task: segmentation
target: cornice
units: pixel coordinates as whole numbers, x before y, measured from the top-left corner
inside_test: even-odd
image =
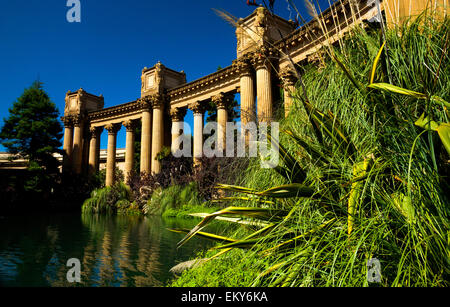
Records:
[[[321,28],[316,18],[307,23],[284,38],[274,43],[274,48],[278,50],[284,50],[299,49],[304,46],[313,41],[317,41],[324,36]],[[324,21],[330,36],[334,35],[336,31],[336,27],[345,28],[353,22],[350,7],[350,0],[343,0],[335,3],[321,14],[319,18]],[[359,15],[364,15],[374,7],[370,5],[367,0],[353,0],[358,5],[359,11]],[[336,13],[342,17],[343,12],[345,12],[347,17],[345,20],[340,22],[336,25],[335,13]]]
[[[129,113],[138,111],[143,109],[143,105],[140,100],[139,100],[131,102],[112,107],[106,108],[101,110],[89,112],[88,115],[89,120],[107,119],[108,117],[112,117]]]
[[[167,96],[169,100],[173,100],[187,95],[191,95],[196,92],[203,89],[211,87],[217,84],[225,81],[234,79],[239,77],[236,70],[233,66],[229,66],[216,72],[196,80],[191,82],[172,89],[167,91]]]

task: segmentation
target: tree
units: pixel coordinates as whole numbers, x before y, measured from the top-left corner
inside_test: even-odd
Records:
[[[48,172],[52,172],[56,171],[57,165],[57,160],[53,157],[53,153],[62,151],[59,148],[61,144],[60,140],[62,136],[62,126],[58,120],[59,112],[55,105],[50,99],[48,95],[43,89],[41,82],[35,81],[32,86],[25,90],[9,110],[9,117],[4,119],[4,124],[0,133],[0,143],[7,148],[9,152],[24,158],[29,159],[30,163],[44,167]]]

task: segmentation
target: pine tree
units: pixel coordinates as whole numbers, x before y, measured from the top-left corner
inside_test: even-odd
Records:
[[[48,95],[43,89],[41,82],[35,81],[32,86],[25,90],[9,110],[9,117],[4,119],[4,124],[0,133],[0,142],[7,148],[10,153],[30,160],[30,164],[37,165],[44,167],[47,171],[52,172],[56,170],[57,162],[53,155],[56,152],[62,152],[59,148],[61,146],[62,130],[61,124],[58,120],[59,112],[55,105],[50,99]]]

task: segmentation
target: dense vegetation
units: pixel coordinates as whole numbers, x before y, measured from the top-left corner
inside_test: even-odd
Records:
[[[219,191],[214,187],[219,183],[228,178],[236,178],[241,168],[247,165],[247,160],[240,158],[201,158],[201,167],[192,167],[193,163],[191,158],[176,158],[171,155],[170,150],[165,148],[159,155],[164,171],[158,174],[151,174],[131,172],[127,184],[123,184],[123,174],[116,168],[117,183],[111,187],[104,187],[105,175],[104,170],[89,180],[98,188],[92,191],[89,198],[85,200],[82,208],[83,212],[87,212],[111,214],[127,214],[158,215],[174,217],[189,217],[189,213],[202,212],[209,212],[220,207],[213,200],[219,198]],[[221,169],[220,176],[217,169]]]
[[[19,96],[9,109],[9,116],[5,118],[0,133],[0,143],[6,147],[9,153],[16,158],[21,158],[29,161],[27,169],[22,171],[5,170],[0,181],[0,191],[2,204],[0,211],[23,209],[31,210],[39,205],[47,203],[53,193],[57,188],[60,179],[58,167],[59,163],[53,154],[59,152],[60,142],[62,135],[62,128],[58,119],[59,111],[46,93],[41,82],[36,81]]]
[[[218,216],[235,216],[264,223],[249,229],[241,229],[228,238],[211,236],[222,243],[201,256],[211,259],[194,269],[185,271],[172,285],[179,286],[369,286],[370,260],[377,259],[381,266],[381,282],[375,285],[390,286],[449,286],[449,167],[450,139],[448,115],[450,84],[450,71],[448,51],[449,21],[435,22],[422,18],[406,26],[388,31],[385,39],[380,31],[360,28],[337,47],[326,48],[320,64],[305,66],[295,96],[295,108],[281,124],[283,132],[279,140],[281,165],[273,170],[259,169],[259,161],[251,161],[241,185],[219,185],[236,195],[227,199],[232,206],[210,215],[189,232],[180,245],[194,236]]]

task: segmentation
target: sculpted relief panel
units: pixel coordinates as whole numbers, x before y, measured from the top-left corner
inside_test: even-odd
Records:
[[[146,87],[147,89],[151,88],[155,86],[155,75],[153,74],[149,75],[147,77],[147,87]]]

